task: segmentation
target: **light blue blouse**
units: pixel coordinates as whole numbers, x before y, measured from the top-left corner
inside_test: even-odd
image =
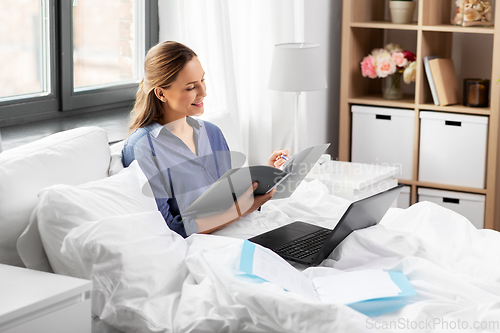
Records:
[[[150,124],[133,132],[126,141],[122,153],[123,166],[128,167],[135,158],[149,180],[158,208],[170,228],[185,237],[198,231],[194,220],[187,217],[182,218],[181,213],[227,171],[231,168],[231,162],[228,145],[222,133],[218,127],[211,123],[187,117],[187,122],[193,129],[197,155],[194,154],[188,146],[168,129],[155,121]]]

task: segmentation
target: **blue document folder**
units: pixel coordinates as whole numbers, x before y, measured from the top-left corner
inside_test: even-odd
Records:
[[[353,309],[370,317],[378,316],[388,312],[394,311],[404,306],[413,302],[412,296],[417,295],[413,287],[407,278],[402,272],[392,271],[388,271],[389,274],[394,283],[403,291],[397,296],[375,299],[359,302],[348,304]]]

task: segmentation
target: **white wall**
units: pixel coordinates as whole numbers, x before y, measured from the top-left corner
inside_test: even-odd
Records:
[[[304,12],[304,42],[320,44],[323,56],[321,65],[325,68],[327,78],[328,88],[321,91],[310,92],[303,94],[308,114],[308,138],[301,143],[301,148],[327,142],[331,143],[328,153],[335,159],[338,155],[338,124],[339,102],[341,25],[342,0],[304,0],[303,4]],[[180,38],[179,22],[174,20],[165,20],[167,10],[179,10],[172,7],[172,3],[167,1],[160,1],[159,10],[160,30],[159,34],[160,40]],[[280,107],[293,108],[294,104],[294,93],[281,93],[288,95],[281,102]],[[273,146],[282,147],[281,143],[286,139],[279,133],[273,140]],[[274,128],[291,124],[284,119],[281,123],[273,124]],[[273,92],[270,91],[270,98],[275,101],[280,99],[271,98]],[[287,42],[295,42],[291,40]]]
[[[320,44],[323,54],[322,65],[326,68],[328,88],[322,91],[312,92],[307,93],[307,111],[310,116],[308,126],[309,139],[307,143],[308,146],[329,142],[332,143],[328,151],[334,160],[338,155],[338,130],[340,78],[341,36],[342,14],[342,0],[305,0],[305,41]]]

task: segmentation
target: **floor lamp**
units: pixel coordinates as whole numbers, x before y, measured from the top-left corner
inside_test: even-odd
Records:
[[[280,91],[295,92],[295,125],[293,154],[299,152],[299,116],[301,112],[299,108],[300,96],[301,92],[318,90],[327,88],[325,71],[320,65],[321,62],[319,44],[303,43],[288,43],[284,44],[279,44],[275,46],[272,62],[269,84],[269,89]],[[303,122],[305,128],[303,133],[307,138],[307,124]]]

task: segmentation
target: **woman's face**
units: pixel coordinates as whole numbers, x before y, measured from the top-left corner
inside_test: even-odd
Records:
[[[205,73],[198,58],[194,57],[191,61],[190,60],[179,73],[175,81],[167,89],[159,88],[155,88],[155,93],[160,100],[164,102],[163,106],[165,113],[164,121],[169,122],[188,116],[195,116],[203,114],[204,110],[204,105],[203,101],[206,94],[206,87],[204,77]]]

